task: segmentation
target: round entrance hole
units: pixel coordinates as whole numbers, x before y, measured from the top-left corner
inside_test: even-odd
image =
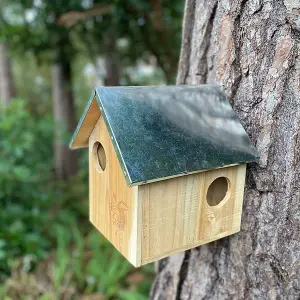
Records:
[[[229,188],[230,184],[229,180],[225,177],[220,177],[216,179],[210,184],[210,185],[207,191],[206,199],[209,206],[215,206],[219,204],[227,198],[229,198],[225,196],[229,195]]]
[[[99,142],[95,142],[93,146],[92,153],[93,151],[93,158],[95,167],[98,172],[102,172],[105,170],[106,166],[106,156],[105,151],[101,143]]]

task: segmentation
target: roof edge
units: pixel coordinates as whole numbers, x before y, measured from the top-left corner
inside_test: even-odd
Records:
[[[228,168],[232,167],[236,167],[240,165],[247,164],[250,162],[242,162],[240,163],[235,163],[227,165],[220,166],[213,168],[204,169],[188,172],[179,173],[174,175],[163,177],[147,180],[139,182],[135,182],[131,184],[131,187],[144,185],[146,184],[150,184],[166,180],[173,179],[180,177],[186,176],[193,175],[200,173],[208,172],[214,170]],[[255,161],[250,161],[253,162]]]
[[[95,98],[98,104],[100,110],[108,132],[116,154],[125,179],[128,186],[132,187],[134,183],[130,177],[127,167],[124,160],[118,143],[113,132],[109,122],[107,118],[107,115],[105,109],[102,104],[101,97],[98,91],[98,90],[102,88],[97,88],[95,92]]]
[[[130,187],[134,185],[130,177],[119,147],[113,132],[107,119],[106,113],[101,101],[99,91],[102,88],[100,87],[94,89],[87,104],[83,113],[80,119],[73,135],[70,143],[69,144],[70,149],[75,149],[88,147],[89,138],[97,122],[101,115],[102,115],[112,143],[125,179],[127,184]]]
[[[92,131],[95,126],[97,121],[101,115],[99,107],[98,107],[98,111],[95,107],[95,103],[98,106],[98,104],[96,100],[96,88],[92,93],[83,113],[80,119],[72,137],[71,141],[69,145],[70,149],[74,149],[87,147],[88,145],[88,139]],[[93,115],[91,115],[89,119],[88,118],[89,114],[90,114],[90,110],[93,110]],[[83,134],[83,127],[85,126],[86,131]],[[88,124],[88,120],[91,121]]]

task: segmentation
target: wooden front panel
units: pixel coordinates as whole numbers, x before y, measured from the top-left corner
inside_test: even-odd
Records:
[[[101,233],[134,265],[139,265],[138,256],[139,245],[137,235],[138,230],[137,225],[138,218],[137,193],[137,187],[129,188],[126,182],[108,132],[104,120],[100,117],[89,139],[89,146],[90,204],[90,220]],[[97,155],[94,144],[99,141],[105,150],[99,153],[101,159],[103,159],[103,152],[105,152],[106,162],[105,170],[102,172],[97,159]]]
[[[142,203],[142,265],[169,255],[173,253],[178,252],[201,245],[237,232],[240,230],[245,175],[246,165],[239,165],[175,178],[145,185],[139,186],[138,198]],[[213,181],[220,177],[225,177],[229,180],[228,191],[224,193],[225,199],[215,206],[210,206],[207,201],[207,192]],[[212,185],[209,195],[211,195],[213,201],[219,197],[223,199],[222,192],[222,185]],[[212,202],[211,205],[217,204]]]

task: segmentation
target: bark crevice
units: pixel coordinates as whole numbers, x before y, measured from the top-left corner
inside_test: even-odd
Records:
[[[194,0],[188,0],[186,1],[185,10],[185,14],[183,22],[182,43],[180,56],[179,65],[182,66],[178,69],[177,84],[182,84],[186,82],[186,77],[187,79],[188,74],[190,59],[191,45],[192,33],[194,24],[195,12],[196,1]]]
[[[184,255],[184,257],[179,273],[179,277],[178,286],[176,294],[175,300],[180,300],[181,298],[181,294],[184,283],[185,280],[187,276],[188,270],[189,261],[191,253],[190,251],[186,251]]]
[[[198,84],[205,83],[207,82],[208,64],[207,60],[207,56],[210,44],[209,42],[213,31],[213,27],[217,9],[218,5],[218,1],[216,1],[212,8],[211,14],[210,15],[207,20],[207,25],[203,35],[203,40],[204,42],[201,48],[202,51],[201,56],[198,63],[198,71],[194,75],[198,76],[197,81]]]

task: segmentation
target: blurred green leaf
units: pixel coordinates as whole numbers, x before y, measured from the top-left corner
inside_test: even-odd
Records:
[[[120,300],[147,300],[148,298],[148,296],[138,292],[132,291],[120,291],[118,294],[120,298]]]

